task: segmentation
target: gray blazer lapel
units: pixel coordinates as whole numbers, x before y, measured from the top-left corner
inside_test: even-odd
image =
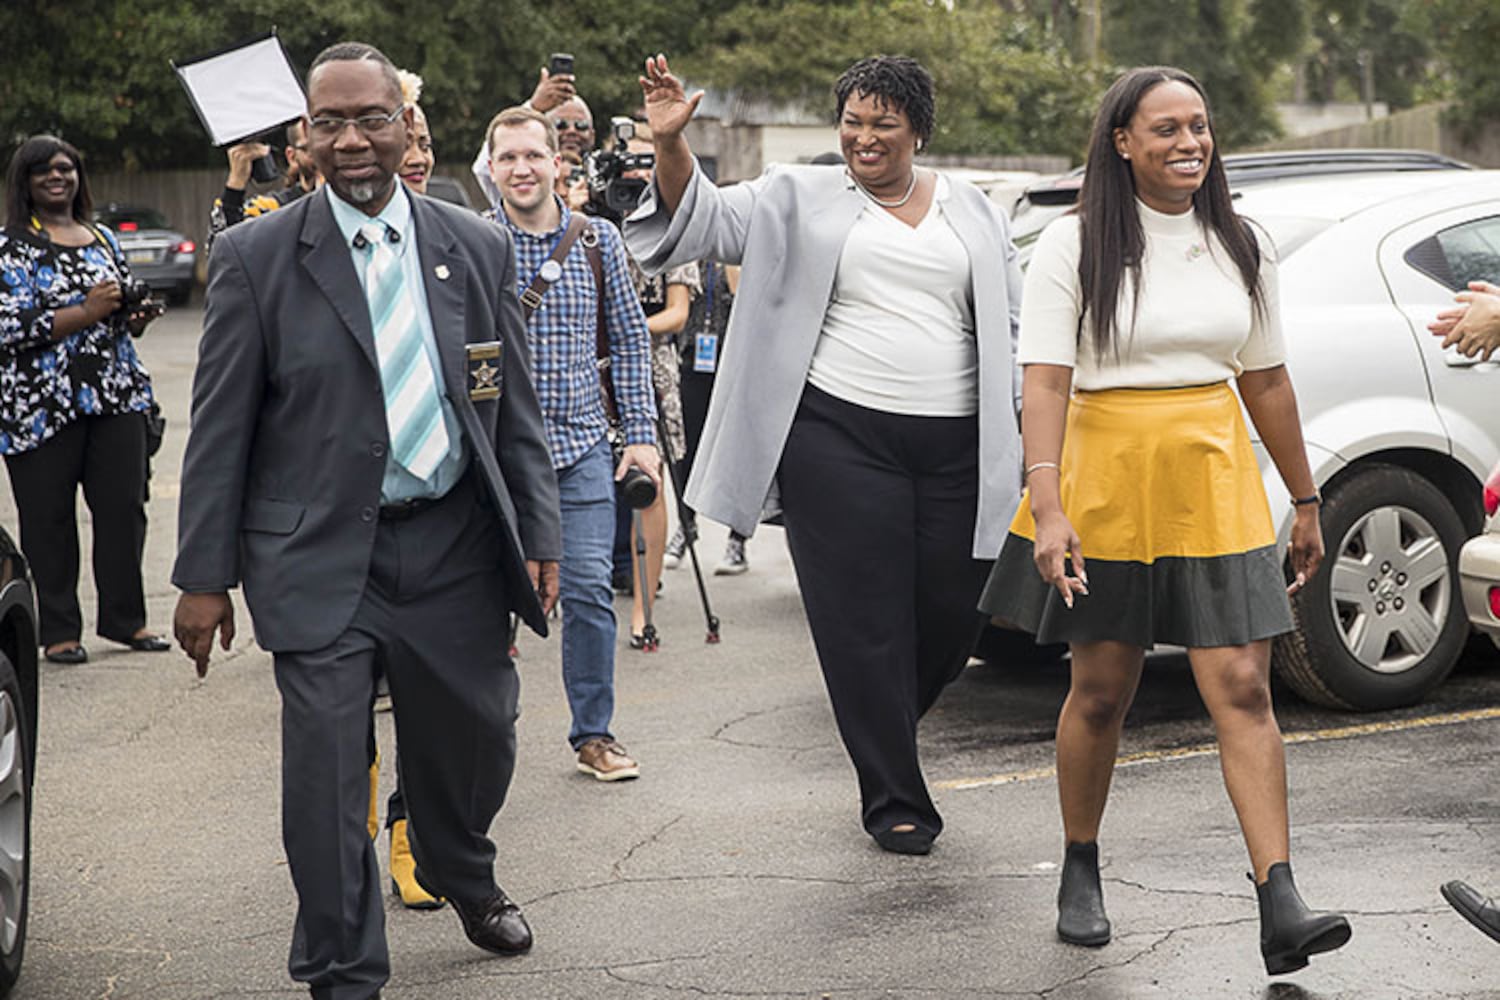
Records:
[[[467,340],[464,308],[467,272],[454,235],[438,213],[425,203],[421,195],[411,194],[411,200],[422,276],[436,343],[443,370],[443,379],[449,400],[460,406],[468,399],[465,346]]]
[[[379,371],[368,304],[353,265],[350,250],[334,220],[324,194],[312,194],[300,236],[301,263],[324,294],[371,363]]]
[[[832,296],[838,263],[851,229],[865,208],[865,199],[846,178],[844,183],[826,199],[820,199],[818,205],[808,213],[808,223],[805,233],[808,252],[806,260],[798,260],[798,265],[806,268],[808,287],[823,287],[828,289],[828,299]]]
[[[995,231],[986,214],[986,206],[973,204],[968,192],[950,189],[949,197],[944,201],[945,216],[967,251],[970,267],[969,298],[977,327],[978,317],[995,308],[1003,316],[1005,309],[995,303],[996,297],[1003,294],[1005,289],[1005,254],[994,238]],[[984,268],[992,268],[992,274],[986,274]]]

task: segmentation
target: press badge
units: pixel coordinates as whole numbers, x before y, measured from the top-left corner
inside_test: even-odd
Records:
[[[498,398],[501,394],[502,374],[502,343],[498,341],[466,344],[467,369],[469,377],[469,396],[471,400],[478,401]]]
[[[693,371],[703,373],[715,373],[719,338],[715,333],[697,333],[695,340],[695,354]]]

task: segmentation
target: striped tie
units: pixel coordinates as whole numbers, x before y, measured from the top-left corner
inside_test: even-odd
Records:
[[[387,243],[386,224],[377,221],[364,224],[359,230],[369,257],[365,286],[369,303],[386,409],[392,457],[415,477],[426,482],[449,452],[449,440],[442,416],[438,394],[412,298],[406,286],[400,259]]]

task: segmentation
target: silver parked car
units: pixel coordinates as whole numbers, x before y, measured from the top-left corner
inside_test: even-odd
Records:
[[[1328,558],[1313,580],[1293,601],[1299,630],[1276,642],[1277,671],[1302,695],[1324,705],[1370,710],[1414,703],[1448,675],[1470,633],[1459,585],[1459,552],[1465,541],[1484,527],[1482,483],[1500,455],[1500,365],[1477,362],[1442,348],[1425,326],[1472,279],[1500,274],[1500,171],[1438,170],[1285,179],[1240,190],[1236,207],[1269,231],[1281,259],[1281,311],[1312,470],[1325,499],[1321,517]],[[1283,485],[1261,450],[1263,478],[1283,543],[1288,537],[1294,514]]]
[[[166,218],[157,210],[146,207],[109,203],[94,210],[95,221],[107,226],[114,232],[133,275],[148,284],[155,295],[172,304],[184,304],[190,296],[195,280],[196,243],[183,234],[172,229]]]
[[[0,997],[9,994],[20,973],[26,939],[29,904],[32,795],[37,746],[38,638],[33,584],[27,562],[7,532],[0,527]]]

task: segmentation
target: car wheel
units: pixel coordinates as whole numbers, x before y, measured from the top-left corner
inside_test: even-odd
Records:
[[[14,667],[4,654],[0,652],[0,996],[8,993],[19,975],[24,951],[28,916],[31,802],[31,759],[30,722],[26,717],[26,705]]]
[[[1466,533],[1457,512],[1437,487],[1409,470],[1390,465],[1372,463],[1328,491],[1320,516],[1327,555],[1311,582],[1291,600],[1298,629],[1275,640],[1277,670],[1297,693],[1316,704],[1360,710],[1386,709],[1417,702],[1450,673],[1461,651],[1468,631],[1455,567]]]
[[[178,306],[186,305],[189,301],[191,296],[192,288],[192,284],[187,284],[175,287],[168,292],[166,296],[166,300],[169,305]]]

